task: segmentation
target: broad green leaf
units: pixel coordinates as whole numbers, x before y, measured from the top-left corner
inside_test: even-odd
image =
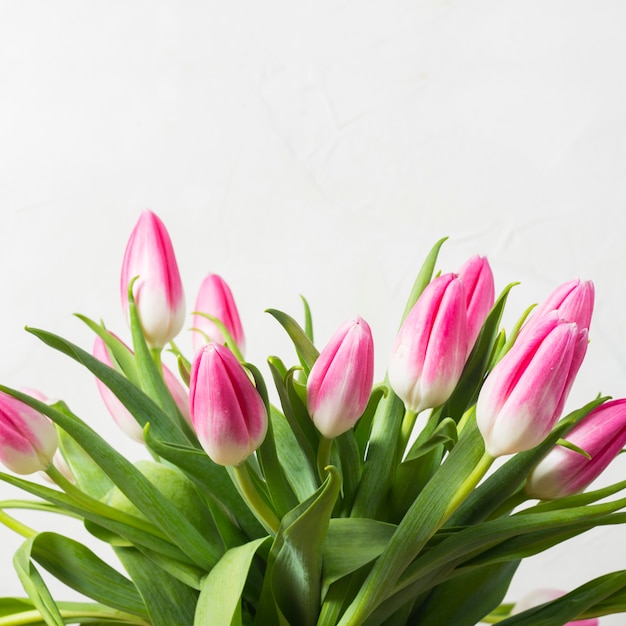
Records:
[[[139,591],[142,597],[148,612],[152,626],[192,626],[194,622],[194,614],[198,596],[198,592],[170,575],[162,569],[155,567],[149,559],[133,548],[115,548],[115,552]]]
[[[340,461],[342,485],[341,500],[341,514],[346,516],[350,514],[355,495],[358,488],[362,471],[363,460],[359,453],[353,430],[349,430],[334,439]]]
[[[340,480],[337,470],[331,466],[328,470],[328,476],[318,491],[312,496],[284,517],[272,547],[267,576],[271,576],[271,590],[277,609],[289,623],[304,626],[315,624],[321,603],[322,550],[327,533],[330,518],[340,490]]]
[[[43,532],[35,536],[31,543],[31,557],[60,581],[82,594],[110,607],[145,617],[146,611],[142,600],[133,584],[122,575],[103,561],[84,545],[61,535],[49,532]]]
[[[493,564],[457,577],[434,588],[427,598],[411,616],[411,623],[415,623],[421,626],[440,626],[446,624],[457,626],[475,626],[482,618],[496,607],[503,599],[509,587],[511,580],[519,565],[519,561]]]
[[[311,310],[308,301],[301,295],[300,297],[303,303],[304,311],[304,320],[305,318],[304,330],[305,334],[310,341],[314,344],[314,335],[312,317]]]
[[[63,626],[64,622],[57,606],[42,578],[38,571],[31,562],[31,550],[36,536],[28,539],[17,550],[14,556],[14,566],[24,589],[36,608],[49,626]]]
[[[318,478],[301,448],[285,416],[272,406],[270,415],[279,461],[293,490],[299,502],[308,498],[318,487]]]
[[[380,555],[396,529],[395,525],[389,524],[366,518],[332,518],[330,522],[323,550],[323,594],[325,594],[329,585],[335,581],[355,571],[364,565],[372,561]]]
[[[292,341],[302,365],[305,371],[308,375],[319,353],[306,333],[292,317],[285,313],[275,309],[267,309],[266,312],[270,314],[281,324],[288,334]]]
[[[276,357],[269,357],[268,363],[280,401],[284,416],[288,423],[289,427],[306,462],[308,472],[312,477],[317,475],[316,457],[319,440],[319,436],[308,415],[303,415],[300,399],[293,390],[289,391],[293,383],[293,371],[286,371],[281,361]]]
[[[623,593],[626,588],[626,571],[622,570],[595,579],[553,601],[525,611],[499,622],[503,626],[553,626],[557,624],[562,624],[588,616],[600,615],[605,613],[599,613],[594,610],[596,606],[600,607],[604,601],[619,593]]]
[[[231,626],[239,608],[242,594],[254,556],[261,545],[269,541],[270,537],[264,537],[231,549],[226,552],[211,571],[203,582],[195,614],[194,626]]]
[[[396,583],[401,574],[419,553],[441,524],[450,502],[465,482],[466,478],[477,465],[483,456],[484,443],[474,421],[470,421],[465,427],[458,442],[445,461],[417,498],[403,519],[383,552],[372,568],[371,572],[357,596],[344,615],[340,624],[353,624],[365,619],[373,611],[393,592]]]
[[[386,500],[392,483],[395,469],[396,456],[402,421],[405,410],[402,400],[390,389],[388,395],[379,402],[373,419],[366,460],[363,469],[361,480],[355,498],[350,517],[371,518],[386,520],[389,513]]]

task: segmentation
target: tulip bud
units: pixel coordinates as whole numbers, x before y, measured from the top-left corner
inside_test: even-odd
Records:
[[[184,322],[185,308],[183,288],[171,240],[163,223],[155,214],[149,211],[143,211],[129,239],[124,256],[120,282],[122,303],[124,310],[128,315],[128,288],[132,279],[138,277],[133,286],[133,294],[146,341],[151,348],[161,348],[175,337],[180,331]]]
[[[202,447],[214,462],[221,465],[239,465],[260,446],[266,435],[268,420],[267,412],[262,399],[243,367],[231,351],[226,347],[216,343],[210,343],[202,348],[196,355],[192,365],[190,384],[190,408],[192,423]]]
[[[0,391],[0,461],[9,469],[18,474],[29,474],[39,471],[45,471],[52,463],[53,458],[58,446],[58,437],[55,426],[48,418],[24,403]]]
[[[237,308],[231,290],[225,281],[216,274],[208,274],[202,283],[197,296],[195,307],[195,311],[208,314],[220,320],[233,339],[239,351],[243,353],[245,349],[245,337]],[[208,342],[225,343],[225,339],[219,327],[211,320],[201,315],[193,315],[193,326],[201,332],[193,332],[193,347],[196,352]]]
[[[434,279],[424,290],[407,316],[397,336],[388,368],[389,382],[394,391],[404,402],[407,409],[416,412],[441,405],[449,398],[461,375],[467,355],[468,336],[465,288],[456,274],[447,274]]]
[[[564,591],[553,589],[537,589],[523,597],[521,600],[516,603],[510,615],[516,615],[531,608],[533,608],[554,600],[566,594]],[[599,626],[599,620],[595,618],[571,621],[562,626]]]
[[[589,281],[581,281],[577,279],[566,282],[555,289],[552,293],[536,310],[526,326],[533,323],[541,316],[556,310],[560,318],[568,322],[575,322],[580,329],[589,329],[593,310],[595,293],[593,283]]]
[[[543,316],[524,333],[520,335],[511,349],[497,364],[487,378],[480,392],[476,406],[476,421],[485,441],[487,452],[494,457],[528,450],[539,444],[547,435],[560,415],[567,396],[586,350],[587,340],[586,330],[580,331],[576,324],[565,322],[554,312]]]
[[[126,435],[140,443],[144,443],[143,428],[115,395],[100,379],[96,378],[97,385],[104,404],[118,426]],[[164,380],[179,410],[184,418],[191,424],[188,402],[188,394],[186,390],[173,373],[164,364],[162,366]],[[110,367],[115,367],[105,343],[102,338],[97,337],[94,343],[93,356]]]
[[[459,270],[458,274],[465,288],[468,324],[468,355],[472,349],[483,325],[494,304],[495,298],[495,290],[493,273],[486,258],[476,255],[468,260]]]
[[[529,497],[548,500],[560,498],[581,492],[600,475],[609,464],[620,452],[626,443],[626,398],[608,402],[596,408],[586,416],[567,434],[566,439],[589,454],[591,459],[573,450],[557,445],[541,460],[528,477],[525,489]]]
[[[310,372],[307,383],[307,406],[314,424],[324,437],[332,439],[352,428],[365,410],[372,390],[374,362],[374,345],[370,327],[364,319],[357,317],[342,325],[335,333],[320,354]]]

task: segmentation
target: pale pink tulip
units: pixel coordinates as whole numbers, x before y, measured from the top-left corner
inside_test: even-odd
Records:
[[[239,465],[262,444],[267,431],[268,419],[266,408],[260,395],[246,372],[230,349],[217,343],[210,343],[199,350],[192,364],[190,384],[190,409],[193,426],[203,448],[214,462],[221,465]]]
[[[587,331],[579,330],[576,324],[565,322],[554,311],[541,317],[526,333],[520,335],[511,349],[497,364],[487,378],[480,392],[476,407],[476,421],[485,441],[487,453],[495,457],[527,450],[539,444],[549,433],[562,411],[566,398],[585,353],[587,342]]]
[[[18,474],[29,474],[39,471],[45,471],[52,463],[54,455],[58,447],[58,436],[54,425],[51,420],[26,404],[0,391],[0,461],[9,469]]]
[[[318,430],[327,438],[334,438],[352,428],[366,408],[372,388],[374,364],[374,349],[371,328],[360,316],[346,322],[336,331],[315,362],[307,381],[307,404],[310,415]]]
[[[592,411],[567,434],[565,438],[589,454],[591,458],[559,445],[555,446],[540,462],[530,474],[525,489],[530,497],[541,499],[554,499],[571,495],[581,492],[599,476],[626,444],[626,398],[607,402]]]
[[[483,325],[494,304],[495,298],[495,289],[493,273],[486,258],[477,255],[467,260],[458,272],[459,277],[464,285],[466,297],[468,325],[468,354],[472,349]]]
[[[123,309],[128,313],[128,285],[134,277],[139,276],[133,286],[133,293],[145,338],[151,348],[161,348],[174,338],[180,331],[184,323],[185,311],[184,292],[171,240],[163,223],[155,214],[149,211],[143,211],[129,239],[124,256],[120,284]]]
[[[138,422],[109,388],[100,380],[96,378],[97,385],[104,404],[118,426],[126,435],[138,442],[144,442],[143,430]],[[188,394],[184,386],[166,366],[162,365],[164,380],[178,408],[184,418],[191,424],[188,402]],[[94,343],[93,356],[110,367],[115,367],[105,343],[102,338],[97,337]],[[129,349],[129,354],[133,352]]]
[[[416,412],[441,405],[449,398],[461,375],[467,357],[468,337],[466,301],[466,294],[462,281],[454,274],[446,274],[434,279],[424,290],[406,318],[396,338],[388,368],[388,376],[391,387],[404,402],[407,409]]]
[[[196,300],[195,311],[208,314],[222,322],[234,341],[239,352],[243,354],[245,350],[245,340],[244,333],[237,308],[230,288],[224,280],[217,274],[208,274],[201,284]],[[193,315],[193,326],[200,331],[193,333],[193,347],[196,352],[208,342],[225,343],[225,339],[222,332],[215,322],[201,315]]]

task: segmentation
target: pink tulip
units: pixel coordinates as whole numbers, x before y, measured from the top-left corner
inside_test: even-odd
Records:
[[[171,240],[163,223],[155,214],[144,210],[132,232],[125,251],[120,282],[122,303],[124,310],[128,315],[128,285],[135,276],[140,277],[134,283],[133,292],[143,331],[148,345],[154,348],[161,348],[174,338],[180,331],[184,322],[185,308],[183,288]]]
[[[311,370],[307,383],[307,403],[309,412],[318,430],[327,438],[334,438],[352,428],[365,410],[372,390],[374,363],[374,345],[370,327],[364,319],[357,317],[343,324],[335,333],[320,354]]]
[[[216,274],[208,274],[202,283],[197,296],[195,307],[195,311],[208,314],[220,320],[232,337],[240,353],[245,352],[245,337],[237,308],[231,290],[225,281]],[[219,327],[211,320],[201,315],[193,315],[193,326],[200,331],[193,333],[193,347],[196,352],[208,342],[225,343],[225,339]]]
[[[468,355],[472,349],[483,325],[494,304],[495,298],[495,290],[493,273],[486,258],[477,255],[467,260],[459,271],[458,275],[465,287],[468,323]]]
[[[388,368],[389,382],[394,391],[404,402],[407,409],[416,412],[441,405],[449,398],[461,375],[467,356],[468,336],[466,302],[466,293],[462,282],[456,274],[446,274],[434,279],[425,289],[407,316],[397,336]]]
[[[98,389],[107,409],[120,429],[128,436],[136,441],[144,443],[143,429],[137,421],[110,389],[100,380],[96,378]],[[164,380],[178,408],[185,419],[191,424],[188,403],[188,394],[186,390],[173,373],[164,364],[162,366]],[[115,367],[105,343],[101,338],[97,337],[94,343],[93,356],[110,367]]]
[[[54,455],[58,447],[58,436],[54,424],[47,417],[20,401],[0,391],[0,461],[9,469],[18,474],[29,474],[39,471],[45,471],[52,463]]]
[[[540,443],[549,433],[560,414],[576,374],[586,351],[587,339],[587,330],[579,330],[576,324],[565,322],[554,311],[543,316],[524,333],[520,335],[511,349],[497,364],[487,378],[479,395],[476,407],[476,421],[485,441],[487,452],[494,457],[514,453],[532,448]]]
[[[556,288],[552,293],[535,311],[525,328],[544,315],[552,311],[557,311],[560,318],[568,322],[575,322],[580,329],[589,329],[593,310],[595,293],[593,282],[576,279],[567,282]]]
[[[555,446],[538,464],[528,478],[525,490],[530,497],[541,499],[554,499],[571,495],[581,492],[600,475],[626,444],[626,398],[608,402],[593,410],[568,433],[565,438],[589,454],[590,459],[579,453],[559,445]]]
[[[232,352],[226,347],[216,343],[211,343],[201,348],[192,364],[190,387],[190,408],[192,423],[202,446],[212,460],[219,465],[238,465],[245,461],[262,443],[266,435],[268,419],[266,408],[257,390],[244,369]]]
[[[521,600],[516,603],[511,614],[516,615],[531,608],[533,608],[554,600],[566,594],[564,591],[553,589],[537,589],[523,597]],[[599,626],[599,620],[595,618],[578,620],[568,622],[563,626]]]

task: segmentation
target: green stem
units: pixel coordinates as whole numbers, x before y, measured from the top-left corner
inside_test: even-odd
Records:
[[[401,461],[404,455],[417,418],[418,413],[407,408],[402,423],[398,452],[399,460]]]
[[[154,362],[157,366],[162,375],[162,361],[161,357],[162,349],[160,348],[151,348],[150,353]]]
[[[325,480],[326,474],[326,468],[330,463],[331,450],[333,442],[333,439],[326,438],[322,435],[320,438],[317,457],[317,464],[319,477],[322,482]]]
[[[4,510],[0,509],[0,522],[10,529],[24,537],[29,538],[34,536],[39,533],[33,529],[20,522],[11,516],[7,514]]]
[[[243,496],[265,528],[274,535],[278,532],[280,525],[280,521],[274,512],[265,502],[261,497],[253,484],[245,462],[237,466],[232,466],[233,473]]]
[[[484,476],[495,459],[489,453],[485,452],[472,471],[467,477],[451,499],[441,521],[438,526],[442,526],[466,499]]]

